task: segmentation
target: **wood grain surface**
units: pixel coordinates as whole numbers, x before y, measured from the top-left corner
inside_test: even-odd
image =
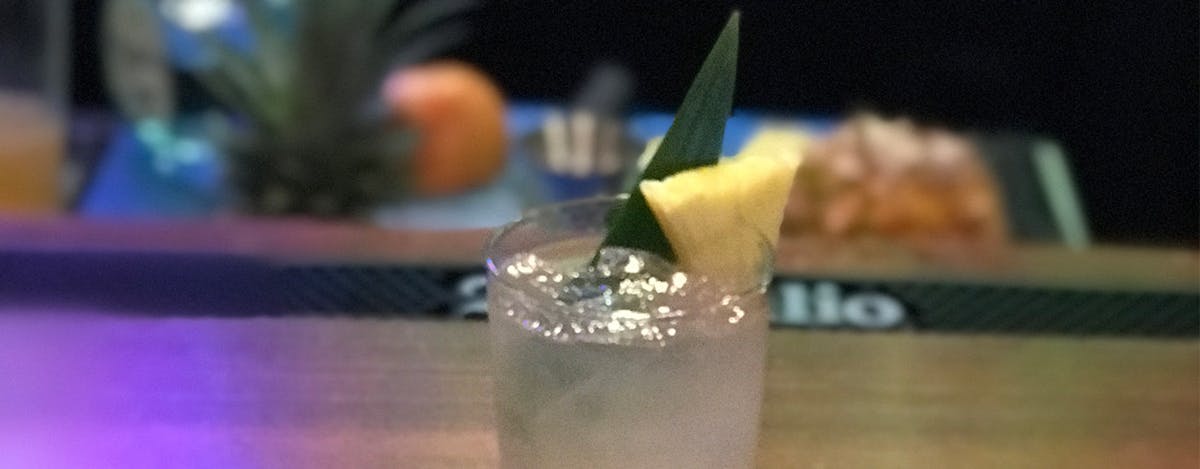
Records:
[[[323,221],[297,218],[257,219],[234,216],[199,220],[94,220],[63,217],[24,218],[0,217],[0,250],[132,251],[225,253],[299,262],[372,263],[478,266],[483,260],[483,246],[490,232],[486,230],[444,231],[398,230],[365,223]],[[1105,245],[1077,252],[1058,245],[1015,245],[987,263],[920,258],[902,249],[880,243],[858,243],[794,237],[780,239],[775,268],[781,274],[803,274],[807,276],[844,279],[943,279],[1108,289],[1161,290],[1195,292],[1200,282],[1200,251],[1192,249]]]
[[[472,468],[495,467],[498,455],[493,426],[487,329],[483,323],[311,318],[271,319],[94,319],[65,322],[57,315],[54,320],[8,321],[0,334],[0,370],[7,384],[0,388],[0,467]],[[844,333],[773,330],[757,465],[766,468],[987,468],[1193,468],[1200,465],[1200,348],[1196,341],[1180,341]]]

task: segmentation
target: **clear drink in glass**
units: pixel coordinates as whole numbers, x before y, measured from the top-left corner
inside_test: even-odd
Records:
[[[768,312],[762,283],[744,286],[727,285],[685,272],[649,253],[618,248],[607,249],[592,262],[604,233],[606,214],[621,199],[601,198],[567,203],[531,211],[522,219],[496,232],[487,249],[489,271],[488,306],[495,367],[496,408],[502,464],[506,468],[733,468],[753,466],[762,394]],[[763,258],[765,277],[770,255],[746,253]]]

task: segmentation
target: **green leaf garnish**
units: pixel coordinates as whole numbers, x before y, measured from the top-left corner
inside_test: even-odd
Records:
[[[638,180],[658,180],[688,169],[715,164],[721,155],[726,120],[731,112],[736,72],[740,13],[735,11],[728,21],[689,89],[684,100],[662,142]],[[618,206],[601,247],[618,246],[651,252],[671,261],[676,259],[675,253],[635,182],[627,202]]]

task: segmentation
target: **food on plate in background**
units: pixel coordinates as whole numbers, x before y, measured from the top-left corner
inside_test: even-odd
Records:
[[[500,90],[487,75],[471,65],[456,61],[439,61],[400,69],[388,78],[385,95],[393,115],[416,131],[417,141],[412,161],[404,170],[410,171],[414,189],[420,194],[441,195],[456,193],[485,184],[500,173],[504,165],[507,144],[504,124],[505,104]]]
[[[783,236],[821,245],[813,250],[814,255],[832,258],[846,256],[855,257],[902,254],[906,253],[952,261],[994,260],[1008,243],[1007,228],[999,188],[974,145],[967,138],[944,129],[919,126],[906,119],[888,119],[866,113],[847,120],[829,134],[820,139],[798,128],[785,126],[764,126],[744,145],[741,154],[800,154],[802,162],[792,188],[783,223]]]
[[[838,238],[880,238],[899,242],[904,246],[925,254],[941,255],[954,251],[985,256],[1008,244],[1004,211],[997,185],[973,144],[964,137],[943,129],[919,126],[906,119],[887,119],[866,113],[846,121],[825,139],[817,141],[807,150],[793,190],[784,223],[785,236],[817,235]]]

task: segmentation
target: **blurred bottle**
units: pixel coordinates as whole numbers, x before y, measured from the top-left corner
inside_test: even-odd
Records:
[[[67,110],[67,47],[70,4],[68,0],[6,0],[0,10],[0,127],[0,213],[51,213],[61,208],[65,138],[64,125]]]

